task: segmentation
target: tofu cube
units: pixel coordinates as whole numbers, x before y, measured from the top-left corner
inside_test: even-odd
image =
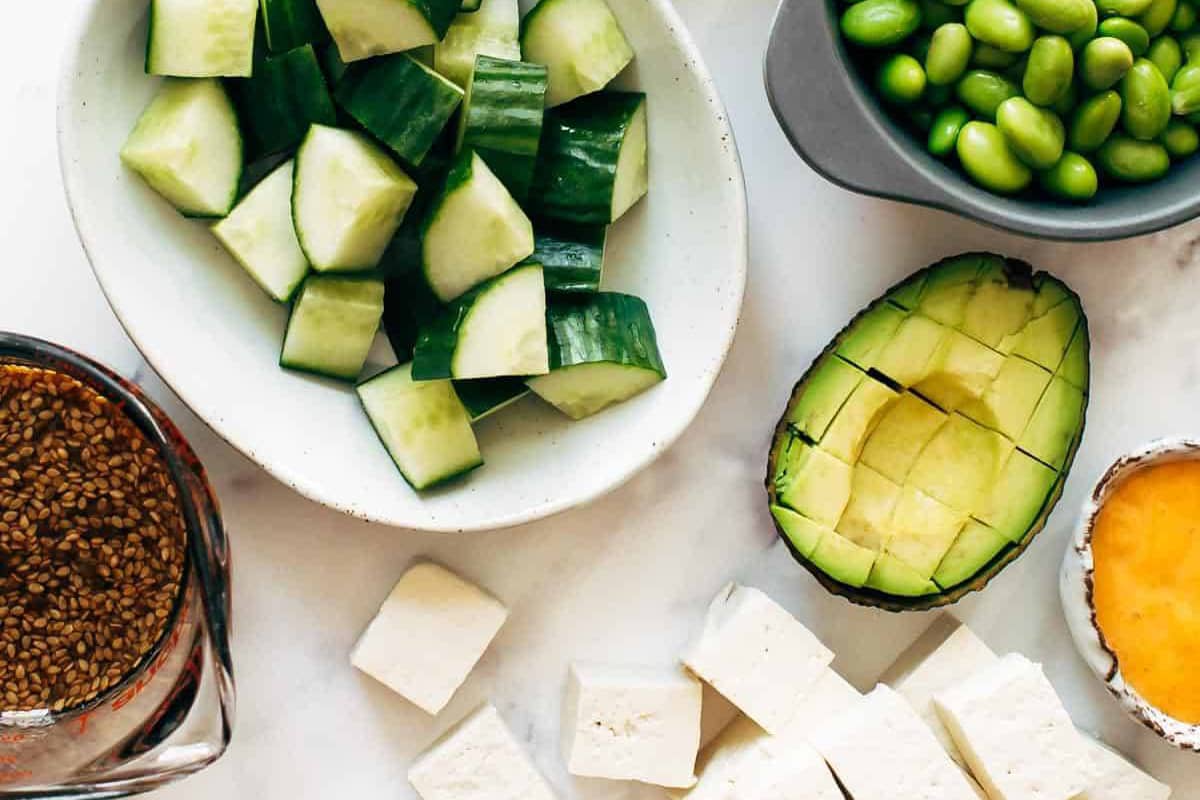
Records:
[[[685,665],[729,700],[767,732],[775,734],[783,732],[795,717],[805,697],[833,660],[833,654],[806,628],[789,613],[759,590],[731,584],[721,591],[710,607],[703,632],[689,645],[681,659]]]
[[[817,680],[803,699],[785,735],[794,738],[808,739],[832,720],[849,711],[862,701],[863,695],[836,672],[828,667]]]
[[[901,696],[885,685],[880,685],[848,712],[827,722],[826,727],[813,735],[814,744],[850,795],[857,800],[977,800],[978,795],[967,778],[945,752],[935,737],[912,708]]]
[[[934,705],[974,775],[993,800],[1070,800],[1089,787],[1090,759],[1085,738],[1078,732],[1041,667],[1018,654],[1009,654],[974,676],[934,695]]]
[[[409,781],[423,800],[555,800],[555,794],[510,731],[495,708],[489,704],[483,706],[457,725],[414,762],[408,773]]]
[[[951,616],[945,615],[938,620],[886,670],[880,681],[890,686],[906,699],[939,740],[948,754],[963,768],[967,768],[967,764],[954,742],[953,738],[939,717],[933,703],[934,695],[968,679],[991,666],[1000,659],[973,631]]]
[[[658,668],[575,663],[571,666],[563,713],[562,746],[569,773],[579,776],[636,781],[667,787],[689,787],[695,782],[694,770],[701,737],[702,691],[701,683],[678,667]]]
[[[1090,788],[1073,800],[1169,800],[1172,791],[1170,787],[1158,781],[1098,741],[1085,736],[1086,746],[1091,758]]]
[[[506,620],[508,611],[497,599],[442,567],[431,563],[418,563],[402,576],[358,642],[351,656],[352,665],[379,681],[431,715],[439,714],[466,679]]]

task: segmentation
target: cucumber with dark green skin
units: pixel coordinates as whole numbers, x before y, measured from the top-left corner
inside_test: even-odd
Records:
[[[524,379],[519,377],[502,377],[483,379],[454,381],[455,390],[470,415],[472,423],[482,420],[520,400],[530,393]]]
[[[646,189],[645,95],[640,93],[602,92],[583,97],[547,112],[530,201],[539,215],[584,223],[607,224],[618,218],[644,194]]]
[[[545,66],[481,55],[476,58],[474,71],[466,93],[459,125],[459,148],[474,148],[519,202],[527,197],[532,182],[544,117],[547,74]]]
[[[391,276],[386,280],[383,321],[384,329],[398,361],[404,362],[412,360],[421,329],[433,323],[443,309],[425,282],[419,269],[412,269],[405,272]]]
[[[473,12],[479,10],[482,0],[462,0],[460,8],[460,12]]]
[[[542,264],[544,270],[547,292],[580,292],[589,293],[599,291],[602,278],[608,226],[595,224],[583,224],[543,218],[534,220],[535,252],[528,260]]]
[[[255,159],[288,151],[298,146],[312,124],[336,125],[336,113],[324,76],[312,45],[306,44],[282,54],[261,59],[256,65],[254,77],[227,81],[245,133],[249,158]]]
[[[281,54],[306,44],[318,45],[329,40],[329,34],[314,0],[260,0],[262,22],[268,47],[272,54]]]
[[[407,163],[419,166],[462,101],[463,93],[461,89],[409,55],[404,53],[351,64],[336,86],[334,94],[337,103],[373,136],[384,143]]]
[[[335,88],[348,69],[348,64],[342,60],[336,44],[331,42],[323,46],[320,50],[319,57],[323,73],[324,73],[329,87]]]

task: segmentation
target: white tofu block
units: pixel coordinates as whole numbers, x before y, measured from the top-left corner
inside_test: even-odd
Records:
[[[904,698],[882,683],[850,710],[813,735],[814,744],[848,792],[856,800],[977,800],[977,795],[963,773],[944,751],[936,738]]]
[[[679,667],[653,668],[576,663],[571,666],[563,714],[562,745],[569,772],[578,776],[637,781],[667,787],[690,787],[695,781],[694,769],[701,737],[702,690],[700,682]]]
[[[1018,654],[1010,654],[969,679],[935,695],[934,705],[974,775],[993,800],[1070,800],[1089,787],[1090,758],[1084,736],[1078,732],[1041,667]]]
[[[934,695],[966,680],[996,663],[1000,658],[965,625],[949,615],[941,617],[889,667],[880,680],[894,689],[905,698],[938,738],[946,750],[960,767],[967,768],[967,764],[933,706]]]
[[[479,709],[457,725],[414,762],[408,773],[409,780],[423,800],[555,800],[555,795],[493,706],[489,704]]]
[[[1089,788],[1074,800],[1169,800],[1172,791],[1170,787],[1158,781],[1098,741],[1085,736],[1086,746],[1091,758],[1091,771],[1089,775]]]
[[[783,735],[807,741],[814,733],[853,708],[862,701],[863,695],[836,672],[828,667],[815,682],[802,700],[787,730]]]
[[[768,732],[779,733],[786,729],[796,714],[802,700],[833,660],[833,653],[789,613],[759,590],[731,584],[722,590],[710,607],[703,631],[689,646],[682,657],[682,662]]]
[[[711,742],[736,719],[741,716],[739,710],[718,692],[706,683],[702,685],[701,749]]]
[[[440,566],[430,563],[418,563],[402,576],[358,642],[351,656],[352,665],[379,681],[431,715],[439,713],[466,679],[506,620],[508,611],[497,599]]]

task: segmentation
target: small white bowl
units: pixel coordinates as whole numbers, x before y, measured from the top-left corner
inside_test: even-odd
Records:
[[[612,228],[605,287],[640,295],[652,310],[669,380],[631,401],[577,424],[532,399],[480,425],[479,436],[487,466],[456,486],[419,497],[409,489],[388,459],[349,388],[279,369],[276,364],[287,313],[252,284],[201,223],[185,220],[119,164],[118,151],[158,83],[142,72],[148,0],[86,0],[67,48],[57,103],[60,159],[71,212],[93,270],[114,311],[146,359],[189,407],[227,441],[286,484],[315,501],[365,519],[413,529],[449,532],[495,528],[527,522],[585,503],[617,487],[664,453],[696,416],[719,373],[738,323],[747,272],[747,212],[742,171],[727,115],[701,57],[669,0],[609,0],[638,56],[618,85],[649,93],[650,195]]]
[[[1065,556],[1060,575],[1060,593],[1068,626],[1080,654],[1128,714],[1173,745],[1182,749],[1200,752],[1200,727],[1171,717],[1150,703],[1122,676],[1117,656],[1107,643],[1097,621],[1093,606],[1094,560],[1092,546],[1093,529],[1101,507],[1113,491],[1132,473],[1153,465],[1183,460],[1200,460],[1200,442],[1182,439],[1166,439],[1153,442],[1140,449],[1117,460],[1102,476],[1084,505],[1077,530]]]

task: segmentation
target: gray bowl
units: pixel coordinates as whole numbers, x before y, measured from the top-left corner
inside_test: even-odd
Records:
[[[1200,157],[1174,167],[1165,179],[1145,186],[1104,188],[1088,205],[1072,205],[1026,196],[1008,198],[992,194],[972,184],[957,168],[930,155],[921,141],[895,121],[882,109],[851,63],[839,31],[836,0],[783,0],[772,30],[765,60],[765,79],[769,103],[794,148],[811,167],[831,182],[856,192],[938,208],[1010,231],[1049,239],[1083,241],[1119,239],[1164,229],[1200,215]]]

